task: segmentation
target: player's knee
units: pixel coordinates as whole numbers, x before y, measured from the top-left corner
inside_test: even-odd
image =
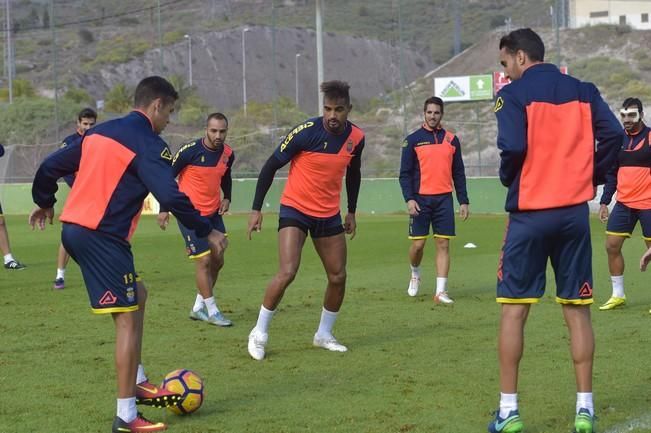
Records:
[[[331,285],[340,286],[345,286],[346,278],[347,278],[347,274],[345,268],[340,271],[332,273],[328,273],[328,280]]]
[[[296,267],[290,266],[288,267],[284,267],[280,269],[277,275],[278,280],[285,286],[290,284],[294,279],[296,275],[298,268]]]
[[[613,240],[609,239],[607,239],[605,245],[606,250],[609,255],[616,255],[620,254],[622,245],[621,241],[618,239]]]
[[[211,255],[204,255],[206,256],[199,257],[196,262],[196,265],[199,270],[203,271],[207,271],[211,269],[212,264],[213,260]]]
[[[437,251],[440,252],[445,253],[449,252],[449,239],[443,238],[436,238],[436,243]]]
[[[415,252],[419,253],[423,251],[425,246],[425,240],[423,239],[417,239],[419,240],[414,240],[412,243],[412,250]]]

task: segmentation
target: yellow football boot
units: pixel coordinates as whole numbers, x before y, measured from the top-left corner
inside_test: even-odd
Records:
[[[611,310],[617,308],[626,304],[626,297],[618,297],[612,296],[608,301],[599,307],[599,310],[605,311],[606,310]]]

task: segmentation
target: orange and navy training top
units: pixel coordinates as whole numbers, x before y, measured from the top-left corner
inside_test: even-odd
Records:
[[[607,179],[600,202],[602,204],[609,204],[616,189],[617,192],[617,201],[631,208],[644,210],[651,209],[651,128],[643,124],[641,130],[634,134],[627,134],[618,155],[618,159],[608,174]]]
[[[348,212],[355,213],[361,178],[361,156],[365,139],[363,131],[348,121],[341,135],[332,133],[324,126],[322,117],[310,119],[292,129],[269,159],[261,171],[252,208],[260,211],[266,194],[273,180],[273,176],[277,170],[291,161],[288,178],[280,200],[280,204],[294,208],[309,216],[320,218],[327,218],[340,213],[340,197],[342,189],[342,181],[345,173],[348,202]]]
[[[196,209],[204,216],[209,216],[218,211],[222,200],[221,192],[223,191],[225,199],[231,200],[232,184],[231,169],[235,157],[232,149],[227,143],[217,149],[213,150],[205,146],[203,137],[180,147],[172,160],[173,175],[178,176],[179,190],[187,195]]]
[[[453,190],[452,181],[456,191],[457,199],[460,204],[468,204],[465,170],[459,140],[455,135],[442,128],[433,130],[425,124],[406,138],[403,143],[401,158],[399,181],[405,201],[413,200],[418,195],[435,195],[449,193]]]
[[[500,150],[501,162],[499,172],[501,182],[508,187],[505,209],[509,211],[523,211],[556,208],[580,204],[592,199],[595,193],[595,185],[604,183],[607,171],[611,168],[622,142],[623,131],[619,123],[592,83],[585,83],[562,73],[552,64],[540,63],[527,68],[521,78],[504,87],[498,92],[494,110],[497,118],[498,130],[497,145]]]
[[[136,227],[145,198],[150,191],[163,207],[171,210],[184,225],[195,230],[203,238],[211,232],[211,225],[208,219],[200,215],[186,195],[180,192],[172,171],[171,162],[172,156],[166,143],[153,130],[151,122],[145,114],[139,111],[134,111],[124,117],[103,123],[88,131],[80,143],[73,143],[54,152],[43,161],[34,178],[32,189],[33,200],[40,208],[51,208],[56,201],[57,181],[60,177],[77,172],[77,176],[60,218],[62,222],[75,224],[124,239],[129,240]]]

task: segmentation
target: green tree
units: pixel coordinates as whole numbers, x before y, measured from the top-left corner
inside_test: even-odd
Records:
[[[69,100],[78,104],[83,104],[87,105],[93,102],[93,98],[84,90],[76,87],[70,87],[66,92],[63,97],[68,100]]]
[[[105,96],[105,110],[109,112],[118,113],[126,113],[133,107],[133,91],[125,86],[124,84],[120,83],[107,92]]]
[[[31,82],[25,79],[14,79],[12,83],[12,94],[13,98],[30,98],[35,96],[35,90]],[[0,101],[8,101],[8,88],[2,88],[0,91]]]

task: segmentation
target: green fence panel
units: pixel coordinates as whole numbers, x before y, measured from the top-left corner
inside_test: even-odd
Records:
[[[397,179],[378,178],[380,179],[363,179],[358,204],[358,212],[365,213],[404,213],[406,208]],[[468,192],[471,204],[470,208],[472,213],[503,213],[506,190],[496,178],[470,178],[468,182]],[[1,184],[0,189],[0,200],[5,214],[28,214],[34,206],[31,197],[31,184]],[[231,212],[246,212],[250,211],[255,191],[256,179],[234,179],[232,197]],[[276,179],[267,194],[263,207],[263,211],[277,212],[278,208],[279,198],[285,183],[285,179]],[[69,189],[65,184],[61,183],[57,196],[57,203],[55,208],[58,214],[67,196]],[[342,195],[342,207],[345,212],[347,202],[344,188]]]

